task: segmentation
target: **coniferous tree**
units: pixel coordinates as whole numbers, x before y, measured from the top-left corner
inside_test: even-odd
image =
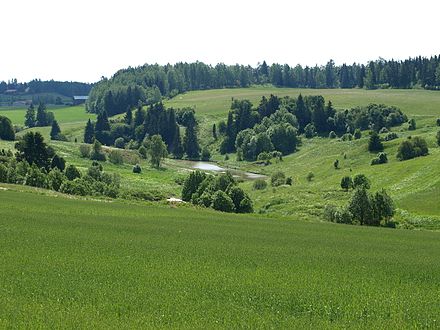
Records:
[[[183,145],[182,144],[180,134],[180,128],[177,124],[176,127],[176,131],[174,135],[174,140],[172,144],[173,148],[172,152],[174,156],[176,159],[180,159],[183,157],[184,153]]]
[[[131,107],[129,107],[126,113],[124,118],[124,122],[128,125],[131,125],[133,120],[133,116],[132,112]]]
[[[107,112],[104,110],[103,112],[99,113],[97,117],[97,121],[95,127],[95,131],[109,131],[110,129],[110,124],[108,118]]]
[[[84,143],[88,143],[89,144],[93,143],[94,139],[95,133],[94,125],[92,123],[90,119],[87,122],[84,133]]]
[[[25,120],[24,125],[27,127],[32,128],[30,127],[35,127],[36,123],[36,119],[35,108],[33,104],[34,103],[31,103],[26,112],[25,116]]]
[[[195,125],[190,125],[186,127],[185,133],[183,141],[183,145],[185,152],[187,155],[189,159],[199,159],[200,155],[200,148],[197,137],[197,129]]]
[[[2,116],[0,116],[0,139],[13,141],[14,139],[15,141],[15,131],[11,121],[9,118]]]
[[[216,125],[214,122],[212,129],[212,133],[214,140],[217,140],[217,134]]]
[[[376,133],[378,132],[373,131],[370,136],[368,147],[368,150],[371,152],[379,152],[384,150],[383,144],[382,144],[380,136]]]
[[[47,125],[47,115],[46,106],[44,103],[40,102],[40,103],[37,110],[36,121],[36,126],[42,127]]]
[[[50,136],[52,140],[56,140],[60,137],[61,131],[60,127],[57,121],[55,120],[53,120],[50,133]]]

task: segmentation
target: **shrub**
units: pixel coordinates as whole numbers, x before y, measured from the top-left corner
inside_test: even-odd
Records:
[[[219,190],[214,193],[212,200],[212,205],[213,209],[224,212],[233,212],[234,210],[234,204],[231,198],[224,192],[220,190]]]
[[[147,159],[147,150],[144,146],[140,146],[138,150],[139,155],[144,159]]]
[[[336,159],[333,164],[335,169],[338,169],[339,167],[339,161],[340,160]]]
[[[293,178],[289,176],[289,177],[286,178],[285,184],[288,185],[292,185],[293,183]]]
[[[274,187],[282,185],[286,182],[286,178],[284,172],[280,171],[278,171],[273,174],[272,173],[271,180],[271,185]]]
[[[112,150],[109,155],[109,161],[114,164],[119,165],[123,164],[124,160],[121,152],[117,150]]]
[[[440,126],[440,119],[439,117],[436,121],[437,126]]]
[[[415,138],[405,140],[399,145],[398,149],[397,158],[400,160],[406,160],[418,157],[428,155],[429,151],[426,141],[420,137],[413,137]]]
[[[101,143],[97,140],[96,139],[93,145],[93,150],[92,150],[90,155],[90,159],[98,161],[104,161],[106,160],[106,156],[105,155],[102,151],[102,147]]]
[[[353,182],[351,177],[349,176],[344,176],[341,180],[340,187],[341,185],[341,188],[347,191],[351,188],[353,187]]]
[[[81,176],[81,174],[79,170],[73,165],[68,165],[65,171],[65,175],[67,178],[67,179],[71,181],[77,178],[80,178]]]
[[[8,177],[8,168],[4,165],[0,163],[0,182],[5,183],[9,182],[8,181],[7,179]]]
[[[81,144],[79,147],[79,152],[80,150],[81,157],[85,158],[89,158],[90,156],[91,149],[90,145],[86,144]]]
[[[371,164],[371,165],[375,165],[387,163],[388,161],[387,154],[383,152],[382,152],[378,154],[376,158],[372,159]]]
[[[436,137],[438,147],[439,145],[440,147],[440,131],[438,131]]]
[[[371,152],[378,152],[383,151],[384,148],[380,138],[378,134],[377,133],[373,131],[370,136],[368,147],[368,150]]]
[[[387,134],[384,139],[386,141],[390,141],[398,138],[397,132],[396,134],[395,132],[391,132]]]
[[[379,134],[384,134],[389,132],[389,131],[386,127],[382,127],[379,132]]]
[[[47,182],[48,188],[52,190],[59,191],[61,186],[67,178],[63,175],[63,173],[57,168],[52,169],[47,176]]]
[[[304,134],[306,138],[312,138],[317,135],[316,130],[316,129],[314,125],[310,123],[306,125],[304,129]]]
[[[258,179],[253,182],[253,189],[256,190],[262,190],[266,189],[267,186],[267,182],[264,180],[262,179]]]
[[[335,132],[333,131],[332,130],[329,134],[329,138],[331,139],[335,139],[337,136]]]
[[[64,171],[65,167],[65,162],[64,158],[60,157],[59,156],[55,154],[53,158],[52,157],[51,166],[49,166],[53,169],[54,168],[58,168],[60,171]]]
[[[415,130],[416,128],[416,122],[414,118],[412,118],[408,123],[408,130]]]
[[[125,141],[124,138],[120,137],[115,140],[114,144],[116,148],[124,149],[125,145]]]
[[[353,179],[353,186],[354,188],[358,188],[362,187],[366,189],[370,189],[370,180],[363,174],[357,174]]]
[[[309,172],[306,177],[307,181],[310,182],[313,180],[314,176],[315,176],[313,172]]]
[[[42,188],[46,186],[46,174],[41,171],[35,164],[32,164],[26,176],[25,181],[25,185]]]
[[[362,133],[360,129],[358,127],[354,132],[354,139],[360,139],[362,137]]]
[[[186,179],[183,185],[182,194],[182,200],[187,201],[187,202],[191,200],[192,196],[198,189],[201,183],[205,180],[206,176],[207,175],[203,172],[202,172],[198,170],[197,171],[191,172],[189,176]]]
[[[211,154],[208,148],[208,147],[205,146],[202,150],[201,157],[202,161],[209,161],[211,157]]]
[[[133,166],[133,173],[134,173],[138,174],[142,172],[141,166],[138,164],[137,164]]]

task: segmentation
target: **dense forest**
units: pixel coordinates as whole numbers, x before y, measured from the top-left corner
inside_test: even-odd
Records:
[[[22,83],[17,81],[17,79],[13,79],[7,82],[3,81],[0,82],[0,94],[2,94],[9,90],[13,90],[17,93],[35,94],[38,93],[57,93],[67,97],[72,97],[75,95],[88,95],[92,87],[92,84],[85,83],[79,82],[70,82],[52,81],[54,80],[46,81],[38,80],[36,79],[29,82]]]
[[[338,67],[331,59],[325,66],[303,67],[297,64],[294,68],[286,64],[273,64],[269,66],[265,61],[255,68],[250,66],[218,64],[214,66],[208,65],[201,62],[169,64],[164,66],[147,64],[139,67],[120,70],[111,79],[103,79],[92,88],[87,105],[88,112],[100,112],[105,109],[109,115],[125,112],[130,107],[136,107],[139,103],[146,104],[152,104],[160,101],[162,97],[172,97],[185,91],[221,88],[247,87],[251,85],[269,83],[279,87],[306,88],[365,88],[369,89],[384,88],[420,88],[440,90],[440,56],[411,58],[401,61],[379,59],[375,61],[371,61],[366,65],[354,63],[350,65],[344,64]]]

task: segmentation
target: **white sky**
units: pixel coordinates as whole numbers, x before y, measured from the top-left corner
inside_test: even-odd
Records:
[[[0,80],[16,78],[20,81],[28,81],[35,78],[94,82],[105,76],[109,77],[119,69],[149,63],[170,63],[199,60],[206,63],[249,64],[253,66],[262,61],[306,65],[325,64],[331,57],[337,64],[357,62],[364,63],[371,59],[386,58],[404,59],[410,56],[440,54],[440,0],[401,1],[389,0],[312,0],[302,1],[273,0],[267,1],[219,0],[164,0],[158,1],[118,0],[3,0],[0,5]]]

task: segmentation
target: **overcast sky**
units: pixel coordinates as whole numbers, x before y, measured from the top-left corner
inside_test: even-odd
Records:
[[[331,57],[337,64],[357,62],[364,63],[371,59],[386,58],[404,59],[410,56],[440,54],[440,5],[438,0],[399,1],[389,0],[324,0],[288,1],[281,0],[259,1],[225,0],[165,0],[157,1],[125,0],[121,1],[67,0],[7,0],[0,4],[0,80],[16,78],[20,81],[27,81],[35,78],[95,82],[102,76],[110,77],[118,69],[150,63],[162,64],[197,60],[213,64],[220,62],[228,64],[249,64],[253,66],[262,61],[306,65],[325,64]]]

